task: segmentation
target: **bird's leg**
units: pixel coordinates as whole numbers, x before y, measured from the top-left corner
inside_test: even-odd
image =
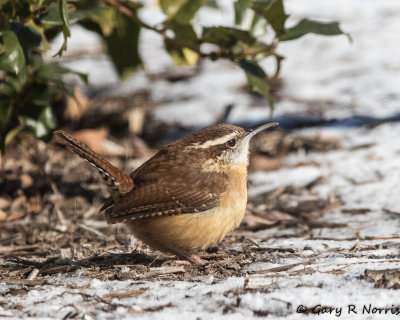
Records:
[[[173,247],[175,248],[171,248],[171,252],[172,251],[179,256],[184,258],[193,264],[200,265],[204,265],[209,262],[205,260],[200,258],[199,256],[190,252],[178,247]]]

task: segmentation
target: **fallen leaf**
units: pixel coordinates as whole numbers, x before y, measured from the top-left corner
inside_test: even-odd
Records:
[[[5,220],[7,215],[4,211],[0,209],[0,221],[4,221]]]
[[[261,155],[255,155],[250,158],[250,162],[249,171],[269,171],[278,170],[281,166],[281,159],[279,158],[271,158]]]
[[[81,141],[90,147],[95,152],[105,156],[124,156],[128,155],[126,148],[125,148],[118,144],[112,141],[107,139],[109,132],[107,128],[104,127],[96,129],[86,129],[77,131],[72,134],[75,138]]]
[[[88,99],[81,91],[77,85],[74,89],[74,97],[67,97],[66,106],[64,113],[64,117],[71,120],[75,122],[81,119],[83,115],[87,109],[89,104],[89,100]]]
[[[126,117],[128,121],[129,125],[129,130],[133,133],[137,135],[141,134],[143,131],[144,124],[146,113],[146,108],[144,107],[132,107],[134,108],[130,109],[126,112]]]
[[[6,219],[6,221],[13,221],[19,219],[20,219],[26,216],[27,212],[24,210],[22,210],[18,212],[8,216]]]
[[[24,189],[26,189],[32,186],[33,184],[33,180],[31,176],[27,174],[24,173],[20,175],[21,188]]]

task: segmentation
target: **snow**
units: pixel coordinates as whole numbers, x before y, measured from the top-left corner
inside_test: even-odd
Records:
[[[71,311],[77,311],[82,319],[255,319],[260,317],[300,319],[295,310],[301,305],[312,307],[319,305],[333,308],[332,314],[315,315],[311,313],[304,317],[312,319],[336,319],[340,310],[340,319],[355,319],[348,306],[355,304],[359,319],[398,319],[398,315],[361,314],[363,307],[397,307],[399,302],[397,290],[376,288],[364,278],[364,270],[400,268],[399,216],[390,212],[399,213],[400,146],[397,142],[400,135],[400,125],[396,122],[385,122],[371,129],[357,126],[328,126],[295,130],[292,134],[305,135],[318,135],[338,138],[343,149],[320,153],[295,153],[286,158],[282,169],[270,173],[258,172],[250,176],[249,196],[271,191],[282,185],[293,185],[301,188],[322,177],[322,181],[312,190],[324,198],[334,192],[343,205],[328,212],[322,217],[322,221],[348,224],[345,228],[311,230],[312,238],[297,237],[299,230],[292,228],[285,230],[272,228],[257,232],[254,239],[261,247],[292,248],[296,253],[260,253],[257,261],[243,269],[243,276],[219,280],[207,277],[186,281],[116,281],[88,280],[82,270],[49,279],[47,284],[33,288],[24,296],[13,296],[8,290],[22,286],[0,284],[0,317],[7,318],[31,317],[36,319],[61,318]],[[348,119],[356,115],[382,118],[397,115],[399,111],[400,55],[399,36],[396,30],[400,30],[400,2],[387,0],[357,0],[349,1],[287,0],[287,11],[292,15],[287,24],[294,23],[303,17],[340,21],[343,29],[351,34],[352,44],[344,36],[327,38],[310,35],[298,40],[280,44],[279,51],[288,58],[283,63],[282,76],[284,80],[283,99],[277,103],[273,117],[310,115],[307,100],[319,101],[315,109],[325,119]],[[142,88],[150,88],[153,99],[161,104],[154,115],[158,120],[166,122],[181,122],[189,126],[202,126],[213,122],[231,102],[236,106],[229,120],[233,122],[266,122],[269,118],[270,112],[265,102],[257,101],[238,90],[239,86],[245,83],[245,77],[238,68],[227,62],[205,62],[200,76],[182,82],[168,83],[163,80],[150,81],[144,73],[138,73],[120,86],[110,63],[105,55],[80,61],[66,61],[67,65],[89,73],[92,85],[96,87],[112,86],[114,95]],[[142,41],[146,66],[153,72],[160,72],[170,65],[170,59],[159,51],[161,44],[158,36],[145,31],[146,42]],[[226,13],[211,9],[203,10],[195,20],[200,23],[225,24],[232,19],[229,1],[221,1]],[[147,289],[143,294],[136,297],[112,299],[120,305],[111,313],[103,302],[95,298],[114,292],[122,292],[133,289]],[[68,48],[73,52],[84,45],[97,46],[96,36],[75,27]],[[152,6],[142,14],[150,21],[161,20],[159,9]],[[345,214],[342,209],[368,209],[366,213]],[[265,271],[292,264],[296,266],[283,271]],[[147,308],[166,306],[158,311],[144,312]],[[248,289],[245,293],[234,295],[233,289]],[[306,162],[319,164],[299,167],[295,164]],[[11,307],[23,304],[23,312]],[[284,97],[296,97],[299,102]]]
[[[303,188],[315,181],[322,176],[322,172],[319,168],[311,166],[305,166],[297,168],[286,168],[267,173],[268,172],[258,172],[253,174],[249,176],[249,180],[251,184],[256,185],[248,190],[248,194],[250,197],[259,194],[271,192],[281,186],[290,185],[296,188]]]

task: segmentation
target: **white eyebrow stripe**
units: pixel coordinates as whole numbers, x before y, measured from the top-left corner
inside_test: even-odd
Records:
[[[234,132],[227,135],[223,136],[222,137],[207,141],[206,142],[202,144],[198,144],[190,146],[191,148],[200,149],[205,149],[209,147],[223,144],[237,136],[238,135]]]

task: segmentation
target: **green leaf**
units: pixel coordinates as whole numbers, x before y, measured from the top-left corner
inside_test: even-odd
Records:
[[[167,16],[170,21],[174,20],[176,22],[182,25],[189,24],[198,10],[208,1],[206,0],[160,0],[160,6],[163,11]]]
[[[247,31],[242,30],[234,28],[226,27],[207,27],[203,29],[202,41],[205,42],[216,44],[223,47],[228,48],[232,47],[240,41],[248,44],[252,44],[256,41],[254,37]]]
[[[239,27],[244,30],[248,30],[254,37],[261,37],[266,33],[268,24],[265,18],[254,10],[251,6],[254,0],[238,0],[234,3],[235,15],[235,25]]]
[[[248,25],[248,21],[252,19],[254,12],[250,7],[252,0],[238,0],[234,3],[235,17],[235,25],[239,26]]]
[[[97,23],[101,29],[102,33],[106,36],[110,35],[115,25],[116,21],[116,9],[112,7],[106,6],[96,6],[88,8],[74,11],[68,13],[70,23],[73,24],[79,22],[88,20]],[[54,7],[50,7],[46,15],[41,19],[41,23],[46,25],[59,26],[63,26],[63,21],[58,8]]]
[[[283,4],[283,0],[260,0],[254,3],[253,7],[256,11],[261,13],[267,20],[268,22],[274,30],[277,36],[282,35],[285,31],[285,22],[288,16],[285,12]]]
[[[49,80],[58,80],[62,78],[62,76],[70,72],[70,69],[64,67],[57,63],[49,63],[43,65],[36,71],[35,75],[37,79],[46,82]]]
[[[61,81],[63,76],[67,74],[74,74],[78,76],[85,84],[88,84],[88,75],[80,72],[77,72],[66,67],[62,66],[58,63],[46,63],[48,64],[43,64],[41,67],[36,70],[35,75],[36,79],[43,82],[48,82],[49,80],[54,81]]]
[[[88,18],[89,18],[98,24],[100,27],[104,36],[109,36],[112,32],[115,26],[116,22],[116,12],[115,8],[106,6],[108,7],[99,7],[91,9],[89,9],[85,11],[87,19]]]
[[[56,128],[56,121],[48,101],[46,100],[34,100],[30,108],[34,109],[32,116],[25,116],[23,117],[25,121],[26,127],[30,129],[34,133],[37,138],[43,138],[49,134],[53,130]]]
[[[46,104],[46,106],[42,111],[39,116],[38,121],[42,123],[43,126],[47,129],[47,133],[48,133],[54,129],[56,128],[57,124],[56,125],[56,120],[52,112],[50,105]]]
[[[52,6],[50,7],[49,7],[48,11],[44,17],[40,20],[42,24],[56,26],[60,26],[64,25],[64,21],[63,19],[59,8]],[[73,24],[89,17],[90,17],[91,12],[90,11],[82,10],[77,10],[68,13],[69,21],[70,24]]]
[[[46,14],[40,19],[41,24],[55,26],[60,26],[63,24],[59,9],[59,8],[52,6],[50,7],[49,7]]]
[[[67,0],[59,0],[60,2],[60,12],[62,20],[64,26],[63,31],[66,35],[66,36],[70,37],[71,36],[70,29],[70,22],[68,14],[67,4]]]
[[[11,99],[6,99],[3,97],[0,98],[2,99],[0,102],[0,124],[5,124],[9,121],[13,108],[13,106],[10,100]]]
[[[307,19],[303,19],[295,26],[286,30],[287,31],[278,38],[282,41],[294,40],[301,37],[308,33],[312,33],[316,34],[329,36],[338,35],[344,34],[340,27],[338,22],[333,22],[325,23]],[[348,37],[350,35],[346,34]]]
[[[0,32],[0,41],[2,41],[4,46],[3,52],[0,56],[0,70],[3,70],[7,72],[12,72],[17,75],[22,72],[25,72],[26,69],[25,64],[25,59],[24,54],[17,37],[15,33],[11,31]]]
[[[165,46],[168,53],[169,53],[175,64],[180,65],[196,65],[196,64],[200,55],[196,52],[199,50],[199,45],[197,35],[192,26],[190,25],[181,25],[173,21],[169,25],[170,29],[174,31],[176,40],[165,39]]]
[[[86,74],[84,73],[71,70],[70,69],[70,73],[77,75],[87,86],[89,83],[89,81],[88,74]]]
[[[5,149],[10,142],[26,127],[24,125],[20,125],[16,127],[15,127],[8,132],[7,133],[5,137],[4,144],[4,153],[2,149],[2,151],[3,155],[5,153]]]
[[[195,46],[199,47],[199,43],[197,42],[198,38],[196,33],[192,26],[190,25],[182,25],[178,23],[174,22],[170,22],[169,26],[174,32],[175,33],[175,37],[179,40],[190,42],[191,43],[187,45]]]
[[[62,31],[64,36],[64,40],[62,45],[58,52],[54,55],[57,56],[62,56],[62,53],[67,50],[67,39],[71,36],[70,23],[67,6],[67,0],[59,0],[59,9],[62,22]]]
[[[198,53],[188,48],[182,47],[173,42],[173,41],[166,39],[165,42],[165,47],[167,51],[176,65],[192,65],[190,66],[196,65],[199,57]]]
[[[255,92],[259,94],[263,97],[268,100],[272,110],[274,107],[273,101],[270,95],[270,90],[269,86],[267,82],[267,76],[261,67],[257,63],[242,59],[239,62],[240,67],[243,69],[246,75],[248,83],[251,89]]]
[[[0,8],[5,4],[11,0],[0,0]]]
[[[108,36],[104,36],[104,38],[108,52],[117,71],[122,78],[125,78],[135,71],[134,70],[142,64],[138,49],[138,43],[140,30],[140,26],[134,21],[128,17],[117,12],[116,25],[112,33]]]
[[[189,24],[198,10],[206,3],[206,0],[188,0],[178,11],[174,16],[172,19],[181,24]]]
[[[33,27],[24,25],[20,23],[13,22],[12,24],[11,22],[11,30],[17,35],[19,42],[20,43],[24,53],[25,60],[29,62],[30,53],[31,53],[33,49],[38,47],[41,43],[42,39],[41,35],[36,31]]]
[[[188,0],[159,0],[162,11],[167,15],[167,17],[170,19],[178,12],[181,7],[186,4]]]

